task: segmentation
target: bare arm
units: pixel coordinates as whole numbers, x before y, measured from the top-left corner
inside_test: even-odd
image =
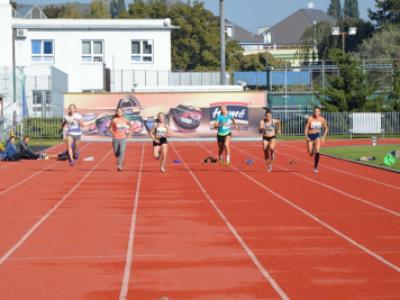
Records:
[[[214,129],[218,129],[220,125],[217,119],[214,124]]]
[[[238,127],[235,119],[233,118],[232,117],[232,121],[236,130],[238,130]]]
[[[259,133],[262,134],[264,129],[264,120],[261,120],[260,122],[259,129]]]
[[[324,131],[323,139],[324,141],[326,137],[329,132],[329,128],[326,120],[324,119],[323,123]]]
[[[158,140],[155,135],[156,126],[155,126],[149,131],[149,135],[153,141],[158,141]]]
[[[305,131],[304,129],[306,139],[309,141],[311,140],[308,138],[308,134],[310,123],[311,122],[310,118],[309,118],[305,126]]]
[[[277,134],[281,134],[282,132],[282,125],[281,120],[276,119],[275,121],[274,119],[274,121],[277,126]]]

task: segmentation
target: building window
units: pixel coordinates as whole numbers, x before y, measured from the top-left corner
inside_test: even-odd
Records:
[[[153,46],[153,40],[132,40],[131,43],[131,62],[136,63],[153,63],[153,55],[154,51]]]
[[[101,40],[83,40],[82,43],[82,62],[89,63],[99,63],[103,62],[104,50],[103,41]]]
[[[32,62],[53,63],[54,63],[54,41],[52,40],[33,40],[32,39],[31,44],[32,49],[31,50]]]
[[[226,27],[226,33],[229,38],[232,38],[233,36],[233,27],[232,27],[228,26],[230,27]]]
[[[52,109],[51,104],[51,94],[49,90],[33,90],[33,97],[32,110],[35,117],[46,117],[51,116]]]

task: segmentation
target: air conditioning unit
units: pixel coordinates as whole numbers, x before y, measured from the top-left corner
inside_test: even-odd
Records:
[[[16,37],[19,38],[26,38],[27,34],[27,30],[25,29],[17,29],[16,32]]]

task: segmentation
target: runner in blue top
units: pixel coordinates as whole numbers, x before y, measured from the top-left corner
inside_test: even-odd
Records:
[[[237,129],[237,125],[235,119],[229,113],[225,104],[221,108],[221,114],[217,118],[213,128],[218,129],[217,136],[219,159],[219,163],[222,164],[224,163],[223,158],[223,153],[225,149],[226,156],[226,163],[229,167],[230,161],[230,143],[232,135],[231,127],[233,123],[235,129]]]

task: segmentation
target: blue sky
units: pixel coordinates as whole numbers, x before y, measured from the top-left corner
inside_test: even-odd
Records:
[[[310,0],[225,0],[226,12],[226,17],[235,23],[255,33],[258,26],[273,25],[300,8],[306,8]],[[368,19],[367,8],[374,8],[375,4],[375,0],[359,0],[360,13],[362,18]],[[219,0],[203,0],[205,6],[216,14],[218,14],[219,4]],[[63,3],[67,0],[40,0],[36,1],[28,0],[17,0],[17,2],[24,3],[35,3],[39,4],[54,3]],[[326,10],[331,0],[314,0],[314,7],[317,9]],[[126,0],[127,3],[133,2],[130,0]],[[91,2],[87,0],[85,0],[80,2]]]

